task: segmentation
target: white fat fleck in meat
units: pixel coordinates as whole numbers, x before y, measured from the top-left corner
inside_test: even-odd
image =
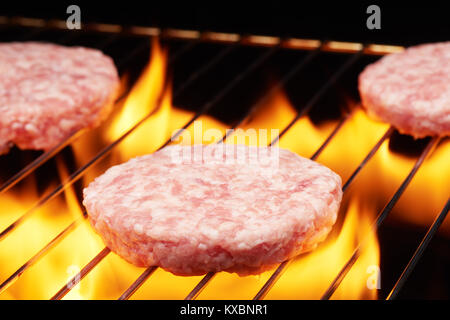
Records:
[[[9,143],[13,143],[22,149],[48,150],[65,139],[76,130],[97,126],[109,113],[119,88],[119,80],[117,70],[111,58],[94,49],[84,48],[66,47],[47,43],[27,42],[0,43],[0,109],[2,113],[0,120],[0,141],[7,141],[0,144],[0,154],[7,152],[9,148]]]
[[[108,247],[128,261],[142,267],[157,265],[175,274],[182,275],[198,275],[213,271],[235,272],[241,275],[260,273],[287,259],[316,247],[326,236],[335,222],[342,195],[340,177],[328,168],[283,149],[279,149],[279,160],[277,169],[259,166],[257,162],[233,164],[224,160],[183,162],[173,166],[171,155],[188,151],[189,146],[169,146],[153,154],[139,157],[109,169],[101,176],[95,179],[84,191],[84,202],[92,225],[102,237]],[[238,150],[245,153],[254,152],[256,147],[238,146]],[[198,146],[193,150],[200,153],[208,148],[220,148],[220,146]],[[262,174],[265,169],[271,173]]]
[[[359,90],[363,106],[367,109],[369,115],[375,118],[392,124],[402,133],[409,134],[417,138],[428,136],[450,136],[450,41],[439,43],[424,44],[408,48],[404,52],[387,55],[376,62],[366,67],[359,77]]]

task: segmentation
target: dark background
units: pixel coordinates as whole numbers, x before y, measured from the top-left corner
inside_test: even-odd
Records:
[[[194,3],[143,1],[124,1],[120,3],[96,1],[23,2],[19,1],[0,0],[0,16],[21,16],[65,20],[68,16],[66,10],[69,4],[78,4],[81,8],[81,22],[101,22],[125,25],[136,25],[231,32],[310,38],[410,45],[421,43],[450,40],[450,11],[448,1],[428,1],[424,2],[398,1],[383,2],[379,1],[341,1],[334,3],[322,1],[302,1],[281,3],[247,2],[214,2]],[[209,115],[226,123],[231,123],[244,114],[272,81],[264,77],[268,74],[278,79],[296,63],[302,52],[285,50],[248,78],[238,88],[209,111]],[[449,252],[450,244],[447,238],[436,236],[399,297],[405,299],[427,298],[432,299],[450,298]],[[379,231],[382,254],[382,298],[387,295],[425,233],[425,228],[398,228],[388,225]],[[223,88],[240,72],[267,48],[244,46],[210,73],[217,77],[206,77],[173,101],[177,107],[196,110]],[[300,110],[336,69],[346,61],[347,55],[322,52],[320,58],[314,61],[284,88],[296,109]],[[333,113],[337,106],[347,106],[349,96],[354,102],[358,100],[356,77],[364,67],[380,57],[363,56],[357,64],[349,70],[340,81],[320,99],[320,107],[312,110],[309,115],[312,120],[341,116]],[[202,43],[171,67],[174,88],[185,81],[186,77],[222,49],[221,45]],[[365,10],[371,3],[381,7],[381,30],[370,30],[365,26],[368,15]],[[121,42],[104,50],[118,61],[143,39],[121,39],[134,43],[123,46]],[[399,141],[398,146],[405,146],[409,149],[418,144],[420,153],[423,143],[411,143],[411,138],[395,135],[393,140]],[[84,35],[78,45],[97,46],[105,39]],[[136,61],[136,78],[148,59],[148,51]],[[22,166],[18,163],[14,166],[7,166],[13,173],[19,171]],[[8,164],[15,163],[18,150],[15,154],[11,152]],[[172,41],[169,53],[175,52],[176,46]],[[12,33],[11,40],[17,40],[17,35]],[[37,180],[50,182],[47,178]],[[128,65],[125,71],[131,71]]]
[[[93,21],[137,25],[144,25],[246,33],[271,34],[281,36],[292,36],[312,38],[325,38],[338,40],[371,41],[382,43],[393,43],[405,45],[427,42],[450,40],[450,11],[448,1],[340,1],[332,2],[318,1],[260,2],[235,2],[231,1],[213,2],[137,1],[108,2],[104,1],[72,1],[44,2],[40,1],[28,2],[2,0],[0,7],[0,14],[7,16],[22,16],[67,19],[66,9],[69,4],[79,4],[82,12],[82,22]],[[381,9],[381,30],[370,30],[366,29],[367,7],[371,4],[377,4]]]

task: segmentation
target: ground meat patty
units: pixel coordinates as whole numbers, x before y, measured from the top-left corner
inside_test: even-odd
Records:
[[[445,136],[450,135],[450,42],[426,44],[408,48],[404,52],[388,55],[373,64],[369,65],[361,74],[359,78],[359,90],[363,104],[370,115],[394,125],[400,132],[412,135],[417,138],[433,135]]]
[[[0,43],[0,154],[7,152],[10,146],[14,144],[23,149],[50,149],[81,128],[97,126],[109,113],[118,89],[119,81],[117,71],[112,60],[97,50],[79,47],[67,47],[51,44],[30,42],[20,43]]]
[[[199,275],[212,271],[236,272],[241,275],[256,274],[266,270],[287,259],[314,248],[326,237],[335,222],[342,195],[340,177],[329,169],[313,161],[301,157],[287,150],[240,146],[233,147],[234,156],[228,151],[223,151],[223,145],[205,147],[170,146],[153,154],[135,158],[124,164],[112,167],[84,190],[84,201],[92,226],[101,236],[109,248],[133,264],[143,267],[156,265],[177,275]],[[183,152],[188,154],[195,154],[194,160],[189,159],[179,160]],[[242,155],[251,156],[249,160],[233,161]]]

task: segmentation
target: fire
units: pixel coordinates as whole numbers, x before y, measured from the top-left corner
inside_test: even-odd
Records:
[[[68,281],[70,273],[81,267],[91,259],[102,243],[89,235],[90,230],[86,223],[82,223],[67,238],[62,240],[44,259],[40,260],[21,276],[19,281],[14,282],[0,298],[21,299],[47,299],[51,297],[52,293],[57,291],[64,282]],[[62,230],[77,218],[81,217],[81,211],[73,189],[69,189],[63,194],[44,206],[34,213],[21,225],[9,235],[0,242],[0,258],[3,262],[0,274],[2,282],[22,265],[31,258]],[[1,216],[0,222],[3,229],[34,205],[41,196],[32,184],[27,183],[22,190],[17,191],[11,195],[4,195],[1,199],[1,210],[8,214]],[[82,298],[82,293],[75,290],[70,296],[74,298]],[[60,164],[60,171],[62,176],[68,175]],[[53,184],[47,190],[53,189],[57,185]]]
[[[366,272],[369,267],[378,268],[379,262],[378,245],[376,235],[370,228],[372,218],[373,208],[365,208],[353,200],[349,205],[346,212],[340,212],[347,217],[338,236],[333,236],[317,249],[310,253],[303,254],[292,262],[267,295],[266,299],[319,299],[333,280],[339,270],[350,257],[356,245],[364,239],[367,243],[359,260],[333,297],[339,299],[372,299],[377,297],[377,291],[367,285],[367,281],[372,281],[370,277],[375,278],[379,275]],[[199,299],[222,299],[226,297],[232,299],[247,299],[253,297],[269,278],[273,271],[269,271],[257,276],[252,276],[241,278],[233,274],[220,273],[212,282],[202,293]]]
[[[148,115],[158,107],[157,102],[159,96],[162,91],[166,73],[166,63],[165,65],[166,53],[159,46],[158,42],[154,40],[152,48],[151,62],[146,68],[128,96],[121,111],[113,120],[111,125],[105,132],[105,139],[110,143],[122,136],[131,126]],[[154,116],[140,126],[132,135],[128,137],[126,143],[119,145],[117,150],[123,156],[129,158],[137,156],[136,150],[142,150],[146,153],[152,152],[163,142],[167,135],[167,125],[170,114],[171,105],[170,94],[167,94],[161,106]]]
[[[337,299],[372,299],[377,297],[380,256],[376,232],[370,228],[377,213],[402,181],[414,163],[414,159],[393,153],[385,142],[375,156],[361,172],[345,196],[337,224],[327,240],[314,251],[302,255],[292,262],[266,297],[270,299],[315,299],[321,296],[360,242],[364,240],[366,244],[360,257],[332,298]],[[16,230],[0,241],[0,283],[5,280],[72,222],[77,219],[80,223],[65,237],[0,294],[0,299],[49,299],[104,248],[103,242],[94,232],[87,221],[81,218],[83,210],[78,199],[76,190],[71,187],[28,217]],[[85,186],[111,166],[136,156],[153,152],[163,145],[173,134],[193,117],[193,113],[178,109],[172,105],[171,87],[165,88],[167,53],[154,41],[152,48],[151,61],[129,95],[102,126],[86,133],[71,146],[74,154],[77,167],[83,166],[103,148],[116,140],[145,117],[149,118],[113,149],[86,171],[81,182]],[[450,155],[450,141],[441,144],[433,155],[423,166],[393,213],[399,220],[417,224],[428,224],[446,200],[450,173],[448,162]],[[317,160],[340,174],[344,182],[387,129],[388,125],[370,120],[361,108],[355,107],[342,128]],[[144,270],[128,263],[111,252],[67,295],[65,299],[117,299],[137,278]],[[296,116],[295,110],[286,95],[281,90],[227,138],[226,143],[236,143],[242,136],[244,143],[255,144],[245,137],[249,130],[283,130]],[[266,272],[258,276],[240,277],[233,274],[219,273],[200,295],[200,299],[248,299],[253,297],[273,272]],[[47,192],[52,191],[58,182],[54,181],[44,192],[37,189],[34,177],[30,177],[0,197],[0,229],[4,229],[28,210]],[[338,123],[333,121],[317,126],[304,116],[280,140],[278,145],[309,158],[325,140]],[[134,295],[132,299],[183,299],[203,277],[178,277],[159,269],[152,276]],[[208,116],[201,116],[171,143],[216,143],[229,127]],[[59,158],[57,164],[60,180],[66,179],[69,172]],[[262,145],[276,137],[271,133],[266,140],[258,139],[256,143]],[[450,230],[449,223],[445,230]]]
[[[431,156],[424,163],[392,212],[391,216],[400,223],[414,224],[420,226],[429,226],[447,201],[450,188],[450,166],[448,166],[448,160],[450,156],[450,142],[448,138],[441,142]],[[388,129],[389,125],[369,119],[361,108],[356,108],[351,117],[330,144],[319,157],[318,161],[332,168],[340,174],[344,181],[348,178],[356,167]],[[389,148],[389,141],[385,141],[380,149],[358,176],[351,188],[357,190],[360,197],[364,197],[377,204],[379,209],[390,199],[412,168],[417,158],[393,152]],[[447,219],[441,228],[441,232],[450,234],[450,221]]]

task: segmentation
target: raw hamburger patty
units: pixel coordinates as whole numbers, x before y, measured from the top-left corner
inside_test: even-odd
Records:
[[[97,50],[79,47],[65,47],[52,44],[28,42],[22,43],[0,43],[0,154],[7,152],[10,146],[14,144],[23,149],[49,149],[65,139],[71,134],[85,127],[95,127],[109,114],[118,89],[119,80],[117,71],[112,60]]]
[[[314,248],[326,237],[335,222],[342,195],[340,177],[328,168],[283,149],[279,149],[279,165],[275,166],[270,160],[274,158],[267,153],[276,149],[240,146],[235,149],[237,155],[257,155],[258,162],[242,161],[238,162],[219,146],[204,147],[169,146],[153,154],[135,158],[125,163],[111,168],[99,177],[84,190],[84,202],[92,225],[110,249],[137,266],[144,267],[156,265],[177,275],[199,275],[212,271],[236,272],[240,275],[256,274],[266,270],[287,259]],[[188,160],[177,163],[181,153],[188,151],[200,155],[200,159]]]
[[[363,104],[370,115],[394,125],[400,132],[412,135],[417,138],[432,135],[446,136],[450,135],[450,42],[426,44],[408,48],[404,52],[388,55],[370,65],[359,76],[359,90]]]

